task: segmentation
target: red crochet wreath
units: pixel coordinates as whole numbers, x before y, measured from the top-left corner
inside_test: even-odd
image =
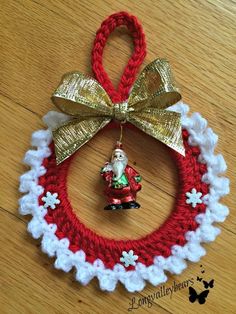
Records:
[[[76,279],[86,285],[93,277],[97,276],[102,290],[113,291],[120,280],[130,292],[141,291],[145,285],[145,280],[149,280],[152,284],[156,285],[167,280],[164,270],[179,275],[186,266],[185,259],[197,262],[206,252],[199,243],[213,241],[218,234],[220,230],[212,225],[213,222],[222,222],[228,214],[228,208],[218,202],[221,197],[229,192],[229,179],[217,176],[227,169],[222,155],[214,155],[214,148],[218,138],[207,126],[206,120],[196,113],[189,118],[186,114],[188,110],[187,106],[179,102],[169,109],[181,113],[182,134],[185,151],[185,157],[171,149],[167,150],[171,155],[178,169],[179,181],[179,187],[174,208],[167,220],[158,228],[146,236],[133,240],[117,240],[104,237],[89,229],[74,212],[69,200],[67,190],[67,180],[70,165],[74,158],[75,154],[68,158],[57,166],[51,128],[35,132],[32,137],[32,145],[38,148],[34,150],[29,150],[26,154],[24,162],[31,166],[31,170],[21,176],[20,192],[27,193],[20,200],[20,214],[32,214],[33,218],[28,225],[28,229],[36,239],[42,236],[42,250],[52,256],[56,256],[55,267],[69,272],[75,266],[76,272]],[[135,75],[146,54],[146,47],[144,34],[141,26],[135,17],[125,12],[121,12],[112,15],[103,22],[96,36],[92,53],[92,66],[95,77],[109,95],[113,103],[126,102],[135,79]],[[109,35],[117,26],[126,25],[134,39],[134,51],[123,73],[117,91],[113,86],[107,74],[103,69],[102,60],[103,51]],[[118,127],[118,123],[112,122],[106,128]],[[136,128],[130,124],[126,123],[127,128]],[[56,112],[56,119],[60,119],[60,114]]]

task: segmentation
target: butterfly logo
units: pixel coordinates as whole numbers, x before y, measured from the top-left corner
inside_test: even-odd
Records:
[[[200,278],[198,275],[197,277],[197,281],[201,282],[203,278]]]
[[[210,287],[211,288],[215,287],[214,286],[214,279],[213,279],[209,282],[203,280],[204,287],[207,289]]]
[[[197,294],[196,290],[194,288],[190,287],[189,288],[189,301],[192,303],[194,303],[197,299],[199,304],[204,304],[206,301],[207,295],[208,297],[209,290],[205,290],[203,291],[199,294]]]

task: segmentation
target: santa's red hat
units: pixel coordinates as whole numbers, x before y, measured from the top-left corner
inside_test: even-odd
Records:
[[[115,148],[113,152],[125,152],[123,150],[123,146],[121,142],[119,141],[118,140],[115,146]]]
[[[123,147],[122,143],[119,141],[117,141],[115,148],[116,149],[122,149]]]

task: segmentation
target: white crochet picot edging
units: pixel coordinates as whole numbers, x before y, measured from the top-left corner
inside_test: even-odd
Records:
[[[214,150],[218,139],[217,135],[213,133],[212,129],[207,127],[207,121],[198,113],[193,113],[191,117],[186,116],[190,108],[182,102],[179,102],[167,109],[180,112],[182,117],[182,127],[189,132],[189,137],[188,141],[191,146],[199,146],[201,152],[199,156],[199,162],[207,164],[207,173],[202,177],[202,181],[210,185],[209,194],[203,197],[202,200],[207,206],[206,212],[196,216],[196,220],[199,226],[195,231],[190,231],[185,234],[187,242],[184,246],[174,245],[172,248],[172,254],[167,258],[160,256],[156,256],[153,260],[153,265],[147,266],[141,263],[136,263],[135,270],[126,271],[124,266],[118,263],[114,266],[113,270],[105,269],[103,262],[98,259],[92,264],[86,261],[86,256],[84,251],[80,250],[74,253],[68,249],[70,241],[66,238],[59,240],[55,234],[57,227],[55,224],[48,224],[44,218],[47,212],[46,207],[38,205],[38,197],[44,192],[44,188],[38,184],[38,178],[46,173],[46,169],[42,165],[44,158],[49,157],[51,152],[48,146],[52,140],[52,135],[51,128],[44,130],[40,130],[33,133],[31,144],[37,149],[27,151],[23,162],[32,168],[20,177],[20,192],[26,193],[19,201],[19,210],[20,214],[25,215],[29,214],[33,216],[32,220],[28,223],[28,230],[35,239],[42,237],[41,247],[43,252],[47,253],[51,257],[55,256],[55,268],[68,272],[75,266],[76,272],[76,278],[82,285],[86,285],[93,278],[97,276],[101,290],[110,291],[114,290],[118,281],[122,283],[129,292],[141,291],[145,286],[145,281],[148,281],[155,286],[167,281],[166,271],[175,274],[180,274],[187,266],[185,259],[194,262],[198,262],[206,253],[205,249],[201,246],[201,243],[207,243],[215,240],[216,236],[220,233],[220,229],[212,225],[215,222],[223,222],[229,213],[228,207],[219,203],[220,198],[229,193],[229,180],[219,175],[225,171],[227,167],[222,154],[214,155]],[[50,126],[54,126],[61,122],[68,120],[68,117],[60,113],[50,112],[43,120]]]

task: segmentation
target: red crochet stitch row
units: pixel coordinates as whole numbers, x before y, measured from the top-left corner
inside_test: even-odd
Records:
[[[103,87],[107,92],[114,103],[124,101],[128,98],[129,91],[132,86],[135,79],[136,74],[145,57],[146,53],[146,49],[145,36],[141,25],[138,21],[136,17],[131,15],[126,12],[120,12],[112,15],[107,18],[101,25],[101,26],[97,32],[96,35],[92,51],[92,68],[96,79]],[[127,27],[133,37],[134,47],[134,51],[124,71],[119,84],[117,92],[116,91],[103,67],[102,63],[103,51],[109,35],[113,32],[116,27],[122,26],[123,25]]]
[[[57,167],[56,163],[53,144],[51,144],[52,155],[44,160],[43,164],[47,170],[46,174],[39,179],[39,184],[44,187],[44,191],[57,192],[61,203],[53,210],[49,209],[45,217],[46,221],[57,225],[56,235],[60,239],[67,237],[70,241],[70,250],[75,252],[81,249],[86,253],[86,260],[91,263],[98,258],[102,260],[107,268],[112,268],[117,263],[121,263],[120,258],[123,251],[134,250],[135,254],[139,256],[138,261],[148,266],[153,264],[153,257],[159,255],[167,257],[171,254],[171,247],[176,244],[183,246],[186,242],[184,234],[188,231],[195,230],[198,225],[195,220],[197,214],[205,212],[206,208],[205,204],[199,204],[194,208],[190,205],[186,204],[186,197],[185,193],[195,188],[204,195],[208,193],[208,185],[202,182],[201,179],[206,170],[206,165],[198,162],[198,157],[200,152],[198,147],[192,147],[187,144],[188,134],[184,129],[183,136],[186,153],[186,158],[170,149],[170,152],[178,168],[180,185],[180,189],[176,196],[176,202],[175,207],[171,214],[164,224],[151,233],[146,236],[136,240],[115,240],[102,237],[86,227],[75,214],[68,199],[67,190],[67,178],[69,166],[74,156],[72,156]],[[43,194],[39,198],[39,204],[44,205],[41,199]],[[132,266],[125,269],[129,270],[133,268]]]

